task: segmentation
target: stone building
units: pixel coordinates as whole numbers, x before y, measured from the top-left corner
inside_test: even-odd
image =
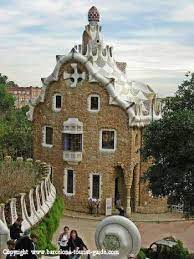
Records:
[[[16,108],[20,108],[28,104],[30,100],[31,100],[38,97],[39,96],[41,92],[41,88],[39,87],[32,87],[34,86],[25,87],[13,86],[15,87],[10,87],[8,88],[8,92],[15,96],[15,104]]]
[[[88,198],[101,199],[101,213],[105,212],[106,198],[112,198],[113,207],[119,199],[129,215],[133,211],[145,212],[149,208],[160,213],[164,208],[165,202],[153,199],[140,179],[148,165],[142,163],[140,151],[142,144],[142,129],[152,121],[161,117],[160,104],[155,93],[149,86],[139,82],[129,81],[126,76],[126,63],[115,61],[113,47],[103,44],[99,13],[95,6],[88,11],[88,19],[89,23],[85,28],[82,39],[82,44],[74,47],[68,55],[56,55],[56,65],[52,74],[46,78],[42,78],[43,88],[42,94],[32,103],[28,113],[29,119],[33,121],[34,139],[34,158],[50,163],[53,169],[53,180],[58,192],[65,197],[66,208],[78,211],[88,211]]]

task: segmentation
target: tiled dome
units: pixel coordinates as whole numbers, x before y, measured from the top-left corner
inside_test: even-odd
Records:
[[[88,14],[88,21],[91,22],[92,21],[99,22],[100,17],[100,13],[99,12],[95,6],[93,6],[89,9]]]

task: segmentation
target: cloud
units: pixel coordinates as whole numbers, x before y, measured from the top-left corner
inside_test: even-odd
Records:
[[[178,22],[182,22],[187,23],[185,22],[190,22],[194,23],[194,3],[188,3],[190,4],[185,4],[187,5],[174,11],[174,13],[172,13],[171,19]]]
[[[1,36],[0,47],[0,53],[1,59],[0,68],[0,72],[8,75],[10,79],[15,81],[22,86],[31,85],[41,85],[40,81],[40,77],[48,76],[52,71],[56,63],[54,55],[67,53],[74,45],[81,42],[81,37],[84,27],[87,23],[87,14],[88,10],[92,5],[96,5],[100,11],[103,28],[104,42],[114,46],[115,55],[117,60],[127,61],[128,65],[129,79],[136,79],[148,83],[162,95],[172,94],[177,89],[177,85],[183,80],[184,74],[187,70],[193,70],[194,64],[194,43],[193,26],[187,23],[193,19],[191,15],[194,5],[188,4],[188,1],[171,1],[161,0],[157,1],[151,0],[145,0],[139,1],[133,0],[129,1],[109,0],[105,2],[102,0],[80,0],[76,1],[64,0],[36,0],[32,1],[18,0],[10,0],[4,1],[0,0],[0,32]]]

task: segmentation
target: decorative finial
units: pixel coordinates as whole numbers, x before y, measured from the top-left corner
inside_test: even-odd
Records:
[[[91,22],[99,22],[100,16],[100,14],[98,10],[95,6],[93,6],[89,9],[88,14],[88,21]]]

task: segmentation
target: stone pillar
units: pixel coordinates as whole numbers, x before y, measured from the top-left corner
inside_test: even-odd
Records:
[[[22,231],[24,231],[31,228],[32,223],[29,220],[29,218],[26,207],[25,198],[26,193],[20,193],[21,197],[20,200],[21,204],[22,216],[23,219],[22,224]]]
[[[2,203],[0,205],[0,221],[1,219],[6,226],[7,226],[7,223],[5,217],[5,213],[4,208],[5,210],[5,205],[6,204]]]
[[[3,250],[7,248],[7,242],[9,238],[9,231],[8,227],[4,224],[2,220],[0,218],[0,259],[3,259],[7,257],[3,254]]]
[[[40,186],[38,184],[36,187],[35,193],[36,191],[36,197],[37,207],[37,211],[36,211],[38,215],[40,218],[44,217],[45,214],[41,207],[41,205],[39,193]]]
[[[49,210],[50,209],[47,203],[46,202],[45,196],[44,185],[44,180],[42,181],[41,182],[40,186],[41,190],[42,204],[41,209],[42,207],[42,209],[45,213],[46,215]]]
[[[126,187],[126,216],[129,217],[131,216],[131,188],[133,177],[133,172],[132,168],[134,167],[130,167],[127,171],[127,169],[124,170],[125,183]]]
[[[134,177],[135,194],[135,195],[134,199],[135,198],[134,202],[135,212],[136,212],[139,205],[139,189],[140,173],[140,166],[139,164],[135,164],[137,165],[135,166],[133,171]]]
[[[11,224],[13,224],[17,219],[18,218],[16,206],[16,198],[11,198],[10,200],[10,204],[11,218]]]
[[[33,195],[34,189],[31,189],[29,193],[30,209],[30,217],[32,220],[34,225],[35,224],[40,220],[40,219],[37,213],[36,212],[35,206],[34,203]]]

